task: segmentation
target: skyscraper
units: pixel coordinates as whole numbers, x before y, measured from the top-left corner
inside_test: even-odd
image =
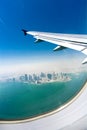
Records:
[[[29,75],[25,74],[25,81],[28,81],[28,76]]]
[[[52,74],[48,73],[47,76],[47,77],[50,81],[52,78]]]

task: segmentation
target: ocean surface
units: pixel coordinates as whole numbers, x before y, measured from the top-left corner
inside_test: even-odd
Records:
[[[57,109],[59,108],[68,102],[75,97],[78,93],[83,87],[87,80],[87,73],[82,72],[84,73],[75,74],[71,74],[71,80],[64,82],[65,81],[59,82],[52,82],[40,84],[33,84],[18,82],[0,82],[0,120],[3,121],[7,121],[18,120],[27,119],[39,116]]]

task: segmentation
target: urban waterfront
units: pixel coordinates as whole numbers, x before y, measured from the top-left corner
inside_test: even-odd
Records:
[[[17,79],[9,81],[1,82],[0,83],[0,120],[7,121],[29,119],[48,113],[61,107],[75,97],[80,91],[83,87],[87,80],[87,73],[83,72],[82,73],[74,74],[76,73],[70,74],[69,73],[71,80],[67,80],[65,83],[64,81],[58,82],[60,81],[52,82],[48,82],[40,84],[41,85],[34,83],[26,83],[25,80],[21,82],[17,81]],[[24,75],[24,77],[26,77],[29,75]],[[20,79],[21,77],[17,78]],[[28,80],[27,78],[25,79]]]
[[[4,79],[3,81],[3,79],[0,81],[14,82],[31,83],[29,84],[39,84],[53,82],[59,82],[57,81],[61,82],[65,81],[66,82],[70,80],[71,80],[71,74],[69,73],[62,73],[64,72],[58,73],[55,72],[45,73],[42,72],[38,74],[32,73],[34,74],[25,74],[18,76],[9,78],[9,76]]]

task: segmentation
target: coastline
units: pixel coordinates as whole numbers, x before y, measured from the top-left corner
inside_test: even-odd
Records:
[[[84,92],[87,87],[87,82],[86,82],[78,94],[72,99],[66,103],[62,106],[57,109],[50,112],[50,111],[46,113],[39,116],[38,116],[31,118],[19,120],[13,121],[12,120],[6,121],[0,121],[1,124],[4,124],[2,123],[7,124],[14,124],[19,123],[30,122],[44,118],[48,117],[61,111],[62,113],[62,110],[66,109],[69,105],[73,103],[76,99],[79,99],[77,98],[81,96],[80,95]]]

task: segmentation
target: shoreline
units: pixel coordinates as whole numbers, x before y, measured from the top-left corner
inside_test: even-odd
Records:
[[[36,120],[40,120],[38,119],[44,118],[48,116],[50,116],[57,113],[57,112],[61,111],[67,107],[71,104],[83,93],[87,86],[87,81],[82,88],[75,97],[66,103],[62,106],[52,111],[50,111],[44,114],[34,117],[25,119],[17,120],[11,120],[5,121],[7,120],[1,120],[0,123],[7,124],[15,124],[19,123],[30,122]]]

